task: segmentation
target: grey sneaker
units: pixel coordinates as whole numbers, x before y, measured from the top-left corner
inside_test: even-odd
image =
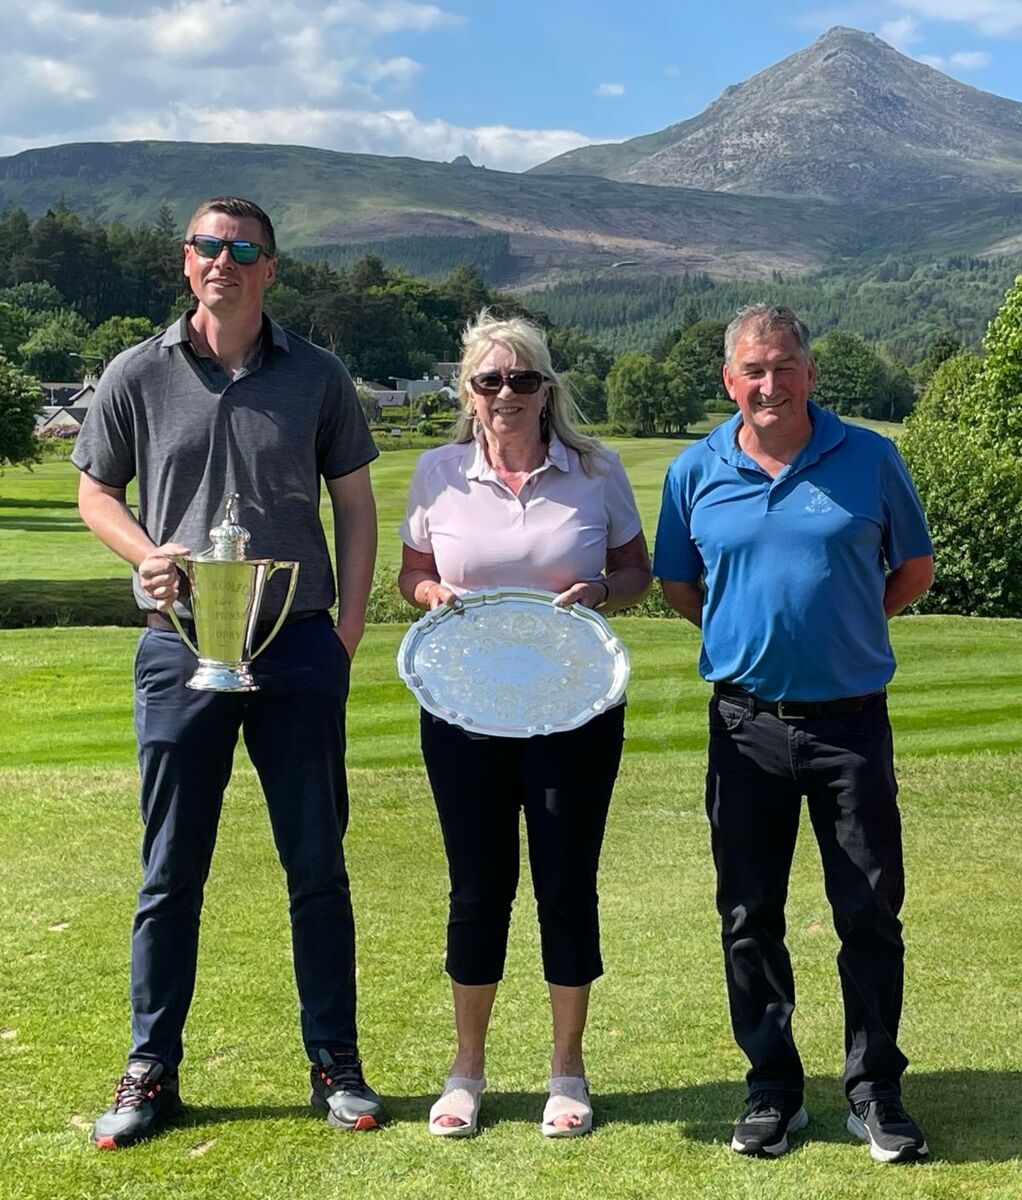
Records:
[[[917,1162],[929,1155],[929,1150],[922,1132],[905,1110],[898,1096],[892,1095],[852,1104],[847,1123],[847,1130],[870,1145],[871,1158],[882,1163]]]
[[[808,1117],[800,1095],[781,1091],[754,1091],[749,1098],[747,1108],[737,1122],[730,1146],[737,1153],[752,1156],[778,1157],[788,1150],[787,1134],[806,1128]]]
[[[311,1091],[310,1102],[312,1106],[325,1112],[327,1120],[332,1127],[348,1131],[362,1131],[375,1129],[385,1121],[385,1110],[380,1096],[368,1086],[364,1078],[361,1061],[355,1053],[342,1051],[329,1052],[321,1048],[319,1052],[320,1064],[312,1064],[310,1072]]]
[[[127,1064],[125,1072],[116,1086],[113,1105],[96,1120],[90,1137],[96,1147],[102,1149],[119,1149],[155,1135],[181,1108],[177,1075],[169,1075],[161,1062],[152,1060],[130,1059]]]

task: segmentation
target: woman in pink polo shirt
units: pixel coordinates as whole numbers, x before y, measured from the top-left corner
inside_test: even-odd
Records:
[[[593,1122],[582,1049],[591,982],[601,974],[596,878],[606,818],[622,751],[624,708],[621,704],[571,731],[523,739],[475,736],[422,711],[422,748],[445,842],[451,881],[446,966],[451,977],[458,1045],[442,1095],[431,1109],[429,1131],[440,1136],[464,1136],[475,1132],[484,1077],[485,1041],[492,1006],[503,971],[512,904],[517,887],[519,810],[524,811],[553,1027],[550,1092],[541,1127],[548,1137],[587,1134]],[[617,455],[573,428],[574,404],[553,368],[544,333],[525,319],[497,320],[485,312],[465,331],[459,379],[461,410],[454,443],[422,454],[413,477],[402,537],[404,543],[400,587],[406,599],[425,610],[452,602],[462,593],[488,588],[533,586],[557,593],[556,603],[611,610],[639,602],[651,584],[650,564],[632,492]]]

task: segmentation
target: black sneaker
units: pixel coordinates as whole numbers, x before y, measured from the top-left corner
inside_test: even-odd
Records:
[[[788,1150],[787,1134],[805,1128],[808,1123],[808,1115],[798,1094],[779,1091],[755,1091],[750,1095],[747,1108],[737,1122],[731,1144],[732,1150],[745,1155],[778,1157]]]
[[[333,1055],[323,1049],[319,1050],[320,1065],[311,1064],[311,1105],[326,1112],[327,1120],[332,1127],[348,1131],[363,1131],[377,1128],[386,1118],[381,1098],[367,1084],[364,1078],[361,1061],[354,1052],[337,1051]]]
[[[880,1163],[913,1162],[928,1156],[929,1150],[922,1132],[905,1110],[898,1096],[887,1096],[852,1104],[847,1123],[847,1130],[860,1139],[869,1143],[872,1158]]]
[[[102,1149],[116,1149],[133,1144],[157,1133],[167,1121],[181,1109],[177,1076],[168,1075],[163,1064],[159,1061],[136,1059],[128,1061],[126,1070],[116,1086],[113,1105],[96,1120],[90,1137],[95,1146]]]

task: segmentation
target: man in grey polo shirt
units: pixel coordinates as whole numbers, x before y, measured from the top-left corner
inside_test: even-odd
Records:
[[[72,458],[80,471],[79,508],[86,525],[134,568],[134,591],[147,619],[135,661],[135,722],[141,778],[143,880],[133,927],[131,976],[132,1046],[111,1107],[96,1120],[92,1141],[101,1148],[119,1148],[151,1135],[179,1110],[178,1067],[183,1055],[182,1033],[194,985],[203,892],[239,730],[243,734],[264,791],[279,857],[286,871],[303,1041],[311,1063],[312,1102],[337,1129],[372,1129],[384,1118],[380,1099],[366,1084],[357,1050],[353,919],[342,842],[348,816],[344,721],[350,663],[361,637],[376,551],[376,515],[367,466],[377,454],[348,374],[336,357],[274,324],[262,311],[262,297],[276,276],[275,237],[267,214],[250,201],[223,196],[202,204],[188,224],[183,270],[198,304],[174,326],[117,357],[104,373]],[[299,580],[290,618],[253,667],[260,689],[245,696],[188,690],[196,662],[165,614],[171,604],[184,623],[192,617],[171,555],[204,550],[230,492],[241,495],[240,522],[251,532],[248,555],[300,561]],[[321,482],[325,480],[335,522],[336,579],[319,513]],[[282,590],[271,580],[260,617],[273,621],[283,604]],[[138,516],[128,508],[124,495],[132,479],[138,483]],[[338,599],[336,627],[328,613]]]

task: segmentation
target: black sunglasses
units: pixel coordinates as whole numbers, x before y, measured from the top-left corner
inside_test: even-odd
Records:
[[[227,240],[208,235],[194,235],[186,240],[185,244],[191,246],[200,257],[212,260],[218,258],[225,247],[229,250],[230,256],[234,262],[240,265],[251,265],[258,261],[261,254],[271,257],[267,249],[258,243],[246,240]]]
[[[469,377],[469,383],[476,394],[491,395],[498,393],[505,384],[517,395],[530,395],[536,393],[548,378],[544,373],[534,370],[515,370],[508,372],[494,370],[477,373]]]

